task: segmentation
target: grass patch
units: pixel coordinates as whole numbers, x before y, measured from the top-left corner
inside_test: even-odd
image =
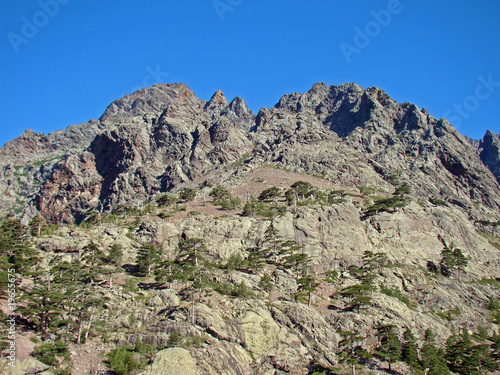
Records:
[[[400,289],[394,288],[390,288],[383,286],[380,288],[381,293],[388,295],[387,296],[395,298],[407,305],[408,307],[412,309],[416,307],[416,303],[412,302],[408,297],[403,295]]]
[[[496,279],[489,279],[483,278],[485,279],[478,280],[474,282],[477,283],[481,285],[488,285],[493,287],[497,289],[500,289],[500,280]]]

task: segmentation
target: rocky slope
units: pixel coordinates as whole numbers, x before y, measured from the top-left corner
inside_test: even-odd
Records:
[[[338,350],[342,331],[355,330],[367,337],[362,346],[369,351],[377,347],[376,326],[394,324],[400,337],[406,328],[412,328],[421,346],[425,329],[431,328],[441,346],[458,327],[475,331],[481,326],[490,334],[500,331],[486,307],[490,298],[500,297],[496,281],[500,267],[500,139],[489,131],[483,140],[474,142],[458,133],[445,119],[437,119],[411,103],[397,103],[378,88],[363,89],[354,83],[331,87],[318,82],[307,93],[286,95],[272,108],[263,108],[255,116],[240,97],[229,102],[220,90],[207,102],[200,99],[184,84],[155,85],[113,102],[99,119],[45,136],[27,132],[1,149],[0,204],[4,212],[12,211],[27,224],[39,212],[47,222],[61,226],[31,239],[44,258],[43,265],[78,259],[87,244],[95,242],[106,252],[115,244],[126,250],[115,286],[93,285],[96,294],[107,301],[96,319],[108,325],[107,343],[99,341],[94,348],[108,343],[133,344],[138,339],[168,348],[156,354],[146,373],[151,374],[309,374],[316,365],[332,368],[339,365]],[[189,299],[184,283],[152,288],[152,277],[135,278],[133,270],[139,248],[154,243],[165,260],[176,256],[181,240],[203,238],[209,260],[221,265],[237,256],[247,260],[255,249],[265,249],[266,230],[272,225],[283,240],[293,240],[311,259],[310,265],[320,284],[313,294],[311,306],[297,301],[298,279],[291,269],[270,265],[254,270],[210,268],[211,285],[229,285],[230,292],[210,287],[195,303]],[[386,253],[388,266],[378,270],[371,304],[361,311],[349,310],[339,292],[357,282],[352,266],[362,266],[365,251]],[[431,272],[440,262],[444,243],[461,249],[468,260],[467,275],[447,277]],[[277,209],[272,222],[267,214],[242,212],[243,205],[273,186],[281,193],[265,207]],[[223,210],[208,194],[220,184],[243,203]],[[194,199],[165,208],[158,206],[155,199],[165,192],[175,196],[184,189],[194,189]],[[301,180],[313,187],[313,195],[286,202],[284,192]],[[265,273],[271,274],[275,289],[268,291],[260,283]],[[172,331],[181,333],[182,345],[168,345]],[[373,359],[364,368],[386,369],[380,360]],[[251,291],[247,294],[234,292],[242,283]],[[327,281],[327,271],[336,271],[336,279]],[[409,370],[404,364],[398,364],[399,374]],[[81,373],[90,371],[81,360]],[[398,299],[386,290],[399,291]],[[75,359],[80,355],[75,345]]]
[[[239,97],[228,103],[222,92],[217,91],[209,102],[198,99],[184,84],[170,84],[143,89],[112,103],[98,120],[46,136],[27,132],[1,149],[3,164],[3,208],[18,208],[13,201],[28,203],[27,219],[38,210],[50,221],[69,222],[80,220],[86,210],[109,211],[121,204],[136,204],[157,193],[166,191],[183,182],[191,181],[209,170],[235,162],[244,155],[253,155],[251,163],[272,162],[279,166],[297,171],[322,175],[341,184],[389,189],[388,178],[393,176],[410,181],[415,196],[425,200],[431,197],[443,199],[475,215],[474,204],[497,211],[500,202],[498,137],[489,131],[477,149],[443,119],[439,120],[409,103],[398,104],[377,88],[364,89],[354,84],[335,86],[316,84],[308,93],[285,95],[273,109],[262,108],[256,117]],[[87,192],[81,197],[82,187]]]

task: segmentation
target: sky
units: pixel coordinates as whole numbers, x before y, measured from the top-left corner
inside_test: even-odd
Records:
[[[474,2],[470,0],[308,0],[146,0],[142,1],[106,0],[2,0],[0,7],[0,145],[18,136],[26,129],[47,133],[100,116],[112,101],[143,87],[157,83],[184,82],[202,99],[208,100],[216,90],[221,89],[229,100],[240,95],[256,114],[261,107],[273,107],[287,93],[308,91],[315,82],[324,82],[330,86],[353,81],[365,88],[377,85],[398,102],[411,102],[426,109],[435,117],[446,117],[461,133],[476,139],[482,138],[487,129],[500,134],[500,0],[485,0]]]

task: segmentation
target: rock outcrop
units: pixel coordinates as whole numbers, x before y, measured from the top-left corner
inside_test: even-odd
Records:
[[[30,239],[41,255],[40,268],[76,260],[86,265],[85,246],[93,243],[106,253],[116,244],[123,249],[122,269],[106,262],[104,274],[110,279],[93,283],[89,290],[102,304],[93,318],[109,330],[104,346],[150,344],[163,349],[152,357],[144,374],[308,374],[318,367],[331,368],[339,365],[338,353],[343,331],[355,331],[365,337],[361,347],[372,353],[378,344],[377,326],[393,325],[399,338],[407,327],[413,330],[420,346],[426,329],[432,330],[440,347],[457,327],[474,330],[480,327],[490,334],[500,331],[487,305],[498,293],[500,201],[500,138],[489,131],[481,142],[461,136],[446,120],[432,117],[427,111],[409,103],[397,103],[379,88],[364,89],[354,83],[331,87],[318,82],[307,93],[284,95],[273,108],[262,108],[255,117],[240,97],[229,102],[220,90],[208,101],[201,100],[184,84],[155,85],[114,101],[99,119],[45,136],[28,131],[0,150],[0,209],[22,216],[26,223],[38,212],[47,222],[62,224]],[[196,278],[184,276],[159,282],[150,275],[137,279],[137,255],[142,246],[151,244],[161,251],[158,267],[179,266],[170,262],[178,255],[181,240],[203,239],[203,270]],[[363,266],[365,252],[382,253],[388,258],[372,275],[371,303],[357,311],[340,292],[360,281],[356,269]],[[302,273],[270,259],[253,268],[243,261],[270,249],[270,227],[278,244],[291,240],[310,261]],[[441,275],[439,269],[444,245],[461,249],[467,260],[466,274]],[[156,205],[158,194],[166,192],[173,195],[188,187],[195,192],[193,199],[168,207]],[[222,207],[213,201],[209,191],[216,185],[224,186],[240,206]],[[318,284],[306,301],[301,276],[314,276]],[[312,187],[304,196],[283,194],[299,181]],[[280,193],[275,198],[255,198],[271,187]],[[378,371],[384,368],[379,358],[368,363]],[[251,211],[252,204],[263,204],[268,212]],[[399,374],[410,371],[400,363]]]
[[[363,186],[390,190],[389,178],[408,181],[412,185],[414,196],[425,200],[430,197],[442,199],[469,211],[479,204],[497,211],[500,202],[498,137],[489,131],[479,146],[462,136],[444,119],[439,120],[412,104],[398,104],[378,88],[363,89],[354,83],[331,87],[319,82],[306,93],[285,95],[272,109],[262,109],[255,117],[241,98],[235,98],[229,103],[220,90],[207,102],[201,100],[184,84],[157,85],[143,89],[113,102],[99,119],[45,136],[28,131],[16,140],[9,142],[0,151],[4,157],[3,176],[1,180],[3,209],[12,209],[28,203],[27,220],[37,211],[50,214],[49,220],[79,221],[86,210],[108,211],[124,204],[139,204],[156,193],[168,191],[178,185],[195,179],[210,170],[221,167],[227,168],[245,155],[254,164],[271,162],[294,171],[320,175],[342,185]],[[71,163],[71,175],[81,180],[77,185],[91,191],[84,204],[70,195],[73,188],[57,182],[62,178],[61,170]],[[57,185],[62,196],[53,201],[58,196]],[[41,157],[50,158],[36,162]]]

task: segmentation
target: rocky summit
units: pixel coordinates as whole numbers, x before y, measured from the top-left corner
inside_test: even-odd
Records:
[[[7,292],[0,295],[2,315],[17,315],[16,361],[9,362],[9,335],[2,335],[0,345],[6,358],[0,361],[1,373],[90,374],[111,370],[118,374],[382,374],[472,374],[499,373],[500,353],[500,137],[489,130],[481,141],[462,136],[445,118],[438,119],[412,103],[398,103],[377,87],[364,89],[354,83],[331,86],[318,82],[308,92],[284,95],[274,107],[252,112],[241,97],[229,101],[219,89],[208,102],[198,98],[185,84],[158,84],[114,101],[99,118],[46,135],[29,130],[0,149],[1,287],[16,286],[17,310],[10,312]]]

